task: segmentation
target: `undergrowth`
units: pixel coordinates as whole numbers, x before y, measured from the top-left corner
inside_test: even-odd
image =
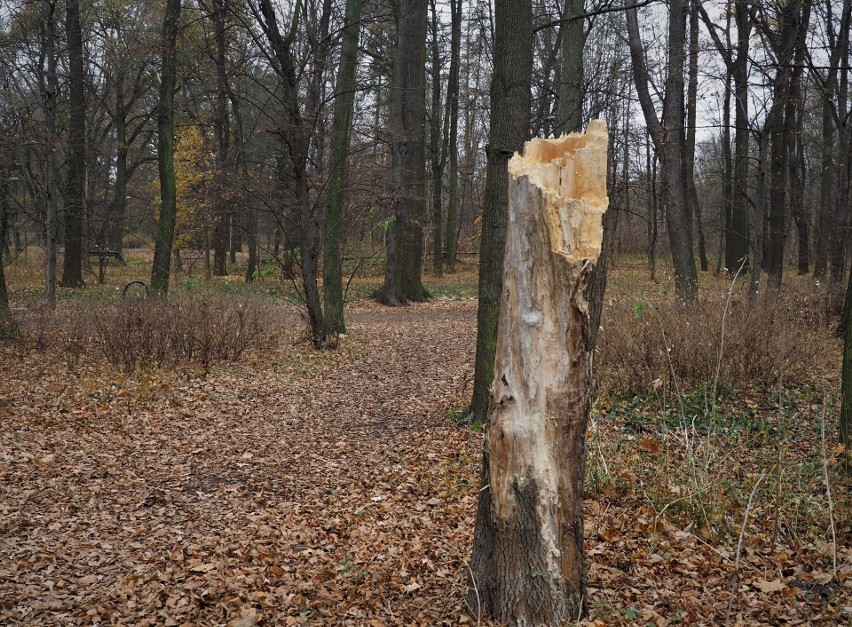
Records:
[[[206,370],[214,363],[238,360],[249,349],[269,347],[283,321],[280,311],[275,311],[272,305],[255,299],[218,297],[208,292],[176,294],[166,299],[127,299],[115,305],[70,306],[54,312],[44,309],[34,310],[22,325],[22,342],[38,350],[52,350],[60,353],[71,368],[88,359],[103,359],[116,368],[129,372],[139,368],[180,366],[185,364],[199,366]]]

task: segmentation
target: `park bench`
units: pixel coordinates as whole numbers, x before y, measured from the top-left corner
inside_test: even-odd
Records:
[[[89,250],[89,255],[90,261],[93,257],[98,259],[98,283],[100,284],[104,283],[106,264],[109,259],[113,259],[117,261],[119,265],[127,265],[119,251],[114,251],[98,249],[93,250]]]

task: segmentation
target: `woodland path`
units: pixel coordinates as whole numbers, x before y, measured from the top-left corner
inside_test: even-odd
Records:
[[[339,350],[317,353],[297,337],[304,325],[293,315],[290,334],[273,347],[204,374],[162,371],[125,376],[85,362],[72,369],[52,352],[0,346],[0,625],[344,625],[472,625],[464,602],[479,480],[482,433],[455,426],[450,414],[467,400],[472,372],[476,302],[440,300],[393,309],[365,302],[348,311],[350,333]],[[635,433],[621,417],[599,407],[589,431],[585,533],[589,570],[590,625],[718,625],[726,622],[741,515],[728,516],[732,532],[720,542],[684,517],[657,515],[652,492],[681,477],[687,467],[678,434]],[[771,494],[748,524],[732,625],[844,625],[852,611],[852,548],[839,535],[840,585],[817,583],[831,565],[827,531],[816,527],[799,536],[800,544],[765,548],[772,534]],[[748,478],[738,494],[742,504],[764,467],[748,467],[756,453],[774,456],[757,445],[724,463]],[[819,440],[797,438],[791,459],[818,460]],[[788,419],[805,420],[814,412],[805,396]],[[796,498],[817,508],[826,500],[818,489]]]
[[[176,624],[311,624],[456,624],[462,615],[468,550],[475,510],[476,468],[458,450],[474,448],[479,436],[454,427],[448,411],[461,405],[471,373],[476,303],[437,303],[390,309],[364,304],[350,313],[350,335],[335,353],[319,354],[302,347],[294,358],[292,341],[283,341],[280,353],[240,365],[217,368],[204,378],[168,373],[105,382],[95,369],[69,376],[58,364],[31,364],[43,372],[24,372],[12,383],[14,404],[4,404],[0,445],[0,620],[4,624],[91,624],[95,623]],[[63,393],[57,398],[57,379],[66,379]]]

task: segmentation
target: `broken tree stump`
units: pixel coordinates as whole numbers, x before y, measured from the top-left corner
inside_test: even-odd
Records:
[[[602,217],[608,206],[606,187],[608,133],[602,120],[591,122],[586,134],[571,134],[554,140],[536,139],[526,143],[523,156],[516,154],[509,162],[509,213],[495,370],[485,434],[482,481],[476,521],[468,602],[473,614],[484,613],[511,625],[556,625],[584,614],[583,519],[583,494],[585,439],[590,409],[589,307],[584,295],[587,278],[601,251]]]

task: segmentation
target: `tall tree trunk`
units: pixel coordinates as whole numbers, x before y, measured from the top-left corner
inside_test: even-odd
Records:
[[[833,207],[832,196],[834,189],[835,170],[834,143],[834,127],[831,101],[834,97],[827,93],[828,89],[824,88],[823,93],[822,116],[822,134],[820,180],[820,194],[818,207],[814,240],[814,279],[825,279],[828,266],[828,257],[833,218]]]
[[[733,171],[733,162],[731,140],[731,78],[730,65],[726,73],[724,93],[721,144],[723,165],[722,182],[722,197],[721,210],[722,229],[720,229],[719,256],[717,260],[716,275],[720,274],[723,261],[722,251],[727,252],[727,243],[731,237],[734,194]],[[725,258],[726,271],[730,262]]]
[[[308,189],[307,167],[309,151],[309,137],[310,129],[306,127],[299,103],[299,88],[294,56],[291,49],[300,17],[301,3],[297,1],[290,32],[284,37],[279,30],[276,12],[271,0],[259,0],[260,14],[255,14],[272,48],[273,66],[279,77],[285,113],[282,134],[282,144],[291,168],[289,175],[299,213],[298,221],[300,242],[303,295],[314,345],[318,348],[329,346],[330,339],[324,333],[325,326],[317,281],[319,251],[317,243],[318,225],[312,211]],[[318,102],[310,102],[307,108],[310,114],[315,114]]]
[[[583,493],[585,436],[590,410],[590,359],[588,305],[585,296],[587,277],[599,254],[602,236],[601,213],[606,210],[607,132],[602,122],[594,121],[585,137],[572,136],[559,140],[535,140],[527,145],[523,157],[514,157],[509,164],[509,204],[505,267],[495,371],[491,389],[473,550],[468,606],[512,625],[558,625],[584,616],[585,572],[583,562]]]
[[[847,452],[852,450],[852,325],[846,319],[843,331],[842,376],[841,381],[841,403],[839,421],[839,441],[845,448]],[[852,271],[850,271],[845,300],[847,309],[852,301]],[[845,310],[845,317],[849,314],[849,310]]]
[[[176,185],[174,165],[175,131],[175,115],[174,104],[176,81],[176,63],[177,29],[181,8],[181,0],[167,0],[162,32],[161,52],[162,56],[162,66],[157,114],[158,128],[158,157],[161,205],[151,278],[151,287],[154,294],[165,295],[168,291],[176,217]]]
[[[442,244],[442,229],[443,213],[442,209],[443,183],[443,174],[446,161],[446,142],[442,141],[441,108],[441,65],[439,40],[438,13],[435,0],[430,0],[431,10],[431,33],[432,37],[431,46],[431,109],[430,150],[432,181],[432,218],[433,272],[436,277],[441,277],[443,273]]]
[[[648,71],[638,25],[637,10],[634,6],[626,11],[629,43],[637,92],[649,132],[654,142],[657,154],[660,159],[663,198],[675,273],[675,285],[678,298],[684,303],[695,303],[697,296],[697,273],[692,250],[691,223],[684,182],[682,130],[684,99],[684,50],[686,35],[686,17],[683,1],[672,1],[669,7],[668,69],[663,102],[662,123],[657,117],[650,94]]]
[[[449,165],[449,187],[445,252],[446,256],[447,272],[451,273],[455,271],[455,259],[457,251],[458,211],[459,200],[458,137],[459,109],[459,86],[462,10],[462,0],[450,0],[451,14],[451,56],[447,90],[447,115],[449,127],[449,135],[447,144]]]
[[[6,333],[7,322],[10,317],[10,311],[7,286],[5,276],[4,246],[0,245],[0,338],[4,337]],[[5,218],[9,213],[10,205],[9,200],[10,196],[9,167],[0,167],[0,217],[5,223]],[[0,164],[4,161],[0,156]],[[2,237],[5,241],[5,232]]]
[[[689,23],[689,53],[687,99],[687,121],[684,164],[685,162],[686,191],[691,213],[694,217],[698,235],[700,269],[704,272],[708,271],[708,263],[702,216],[702,209],[694,179],[695,147],[696,141],[697,98],[699,50],[698,31],[699,14],[697,8],[698,0],[690,0]]]
[[[216,169],[217,183],[216,188],[219,192],[214,202],[213,246],[214,250],[213,275],[224,277],[227,273],[227,259],[230,225],[232,215],[225,190],[229,184],[228,177],[230,171],[229,154],[230,136],[231,132],[228,106],[229,90],[226,62],[227,47],[226,22],[229,0],[213,0],[214,8],[211,17],[213,22],[215,41],[215,53],[213,59],[216,70],[216,98],[214,110],[214,134],[216,142]]]
[[[848,54],[844,52],[841,59],[839,77],[839,87],[837,91],[837,110],[840,119],[837,128],[837,152],[838,166],[835,171],[836,181],[835,205],[833,217],[833,223],[831,247],[831,281],[836,284],[841,284],[845,268],[844,257],[847,239],[847,232],[849,208],[850,178],[849,170],[850,148],[850,125],[846,113],[848,105]]]
[[[745,270],[749,267],[748,200],[749,143],[750,125],[748,110],[748,49],[752,25],[748,10],[747,0],[735,0],[735,18],[738,34],[737,57],[733,67],[735,114],[734,185],[730,229],[726,234],[726,264],[729,274],[733,276],[741,267]]]
[[[479,264],[477,330],[474,382],[470,411],[472,421],[483,424],[488,413],[489,391],[493,378],[503,272],[503,266],[508,208],[508,159],[517,151],[521,150],[529,128],[533,50],[532,0],[495,0],[494,66],[492,76],[490,96],[491,109],[489,143],[486,148],[487,166],[482,216]]]
[[[699,1],[695,5],[725,63],[728,77],[732,77],[734,81],[735,121],[735,137],[733,186],[725,210],[725,266],[730,277],[742,269],[747,269],[749,265],[748,212],[748,189],[749,135],[750,131],[748,114],[749,84],[749,42],[754,23],[750,14],[748,0],[734,0],[734,12],[737,34],[736,58],[729,34],[725,45],[718,36],[715,25]],[[723,150],[729,151],[730,141],[729,83],[726,82],[724,145]],[[730,163],[726,160],[726,180],[730,182]],[[725,34],[730,33],[730,14],[728,14]]]
[[[391,124],[394,182],[396,189],[395,220],[391,228],[393,232],[388,242],[385,281],[380,300],[392,306],[408,300],[421,301],[428,299],[428,293],[422,283],[423,229],[427,203],[425,161],[426,124],[425,119],[425,47],[428,22],[428,0],[399,0],[397,17],[397,43],[391,87]]]
[[[791,0],[781,10],[781,30],[774,46],[778,64],[773,87],[773,103],[767,122],[771,138],[771,166],[772,185],[769,192],[769,237],[766,243],[766,261],[767,285],[774,289],[780,288],[783,275],[783,265],[787,216],[787,183],[789,154],[793,146],[795,127],[795,97],[797,93],[796,83],[801,78],[801,71],[794,72],[794,56],[807,24],[810,2],[805,0],[804,7],[801,0]]]
[[[345,333],[341,253],[341,236],[346,184],[346,163],[349,147],[349,138],[356,85],[356,72],[361,13],[361,0],[347,0],[340,65],[337,76],[331,143],[331,169],[329,177],[324,236],[324,285],[323,290],[326,333],[333,336]]]
[[[798,256],[797,271],[798,275],[805,275],[809,273],[810,259],[809,234],[809,218],[804,201],[804,190],[806,171],[805,164],[804,147],[800,139],[796,143],[797,147],[794,155],[794,159],[790,166],[791,198],[792,212],[797,231]]]
[[[840,199],[844,194],[848,195],[849,179],[848,169],[835,166],[834,129],[837,129],[839,143],[848,146],[849,136],[848,114],[846,110],[848,101],[846,90],[848,85],[848,55],[852,1],[844,0],[838,30],[835,35],[835,21],[831,3],[825,4],[825,30],[829,38],[830,54],[828,72],[824,78],[818,71],[813,73],[814,78],[819,81],[823,101],[822,120],[822,138],[820,206],[817,219],[817,231],[815,241],[815,278],[823,278],[828,268],[830,257],[831,271],[829,277],[832,283],[842,279],[843,261],[838,252],[846,225],[839,226],[834,222],[848,213]],[[842,147],[836,157],[838,163],[846,163]],[[839,184],[833,187],[835,177]],[[838,77],[842,85],[838,87]]]
[[[116,136],[117,151],[115,165],[115,180],[113,197],[110,207],[107,234],[106,238],[108,247],[114,251],[121,252],[125,225],[126,205],[128,174],[128,156],[129,148],[127,139],[127,113],[125,109],[124,76],[120,73],[116,76],[115,89],[115,112],[113,120]]]
[[[647,262],[650,280],[656,282],[655,272],[656,268],[656,245],[658,233],[657,188],[656,190],[657,172],[656,164],[657,162],[656,152],[652,152],[650,138],[646,136],[646,155],[648,192],[648,208],[649,214],[647,228]]]
[[[755,298],[760,291],[765,255],[765,245],[768,233],[766,214],[768,186],[767,177],[767,171],[769,148],[769,134],[765,126],[760,132],[758,159],[758,166],[756,187],[755,225],[755,233],[754,246],[752,254],[752,271],[749,292],[750,298]]]
[[[80,287],[84,285],[82,274],[84,197],[86,175],[85,136],[86,109],[85,102],[85,77],[83,59],[83,44],[78,0],[66,0],[66,33],[68,40],[69,78],[69,141],[70,155],[66,185],[65,230],[65,250],[62,281],[64,287]]]
[[[583,95],[583,47],[585,42],[584,29],[584,19],[580,17],[584,12],[584,0],[565,0],[564,9],[564,18],[569,20],[562,25],[562,66],[560,74],[560,86],[556,124],[554,131],[555,136],[565,133],[578,132],[582,129],[583,117],[582,113]]]
[[[46,122],[46,155],[44,164],[46,193],[45,242],[46,246],[45,265],[45,297],[47,306],[51,309],[55,309],[56,270],[58,242],[58,210],[60,193],[58,188],[56,155],[58,147],[57,116],[57,101],[59,90],[57,71],[57,59],[56,4],[55,0],[46,0],[45,5],[45,54],[47,66],[45,84],[41,86]]]

